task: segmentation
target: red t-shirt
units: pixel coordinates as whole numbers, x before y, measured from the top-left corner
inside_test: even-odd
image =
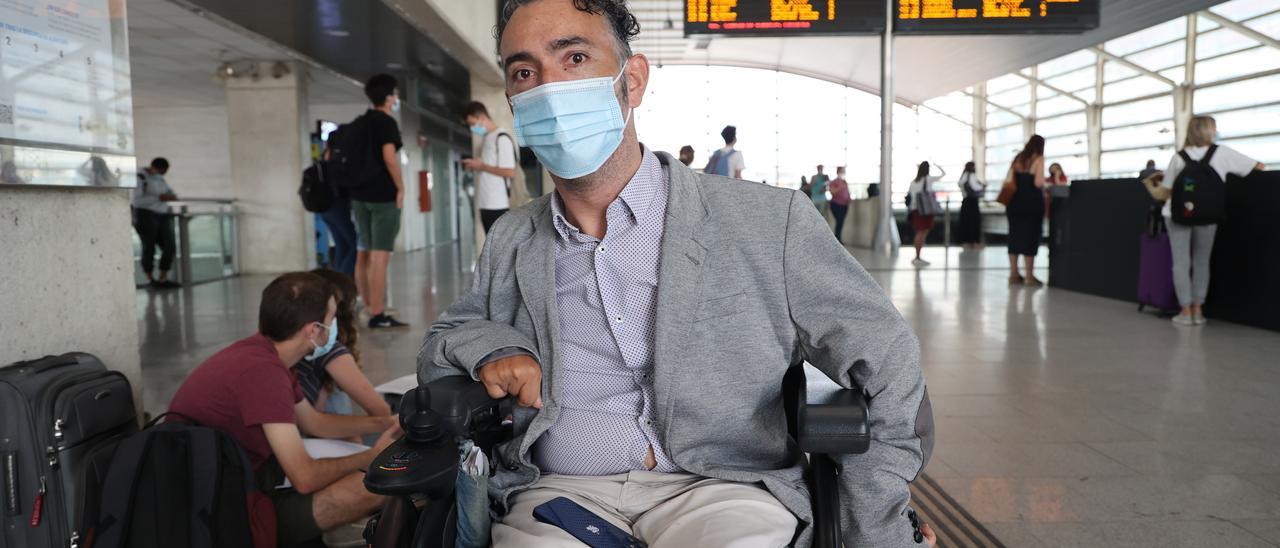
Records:
[[[173,398],[169,410],[187,416],[201,424],[228,433],[244,448],[255,470],[271,456],[272,452],[261,425],[273,423],[296,423],[294,407],[304,396],[294,377],[279,357],[271,341],[259,333],[236,342],[207,359],[188,376]]]

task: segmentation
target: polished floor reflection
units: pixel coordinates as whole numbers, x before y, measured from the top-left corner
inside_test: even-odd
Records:
[[[1280,397],[1280,334],[1221,322],[1189,330],[1135,310],[1137,305],[1065,291],[1007,286],[1007,260],[1001,248],[978,252],[929,248],[924,255],[932,267],[911,268],[909,250],[891,258],[855,251],[919,333],[938,429],[937,449],[927,471],[941,487],[1010,546],[1264,546],[1280,544]],[[186,373],[202,359],[254,329],[259,292],[270,277],[248,276],[171,292],[138,292],[138,319],[142,337],[144,404],[152,414],[163,409]],[[424,329],[469,280],[451,247],[394,257],[392,267],[393,305],[413,327],[395,332],[363,333],[365,370],[375,383],[411,372]],[[1038,264],[1037,276],[1047,280],[1047,270]]]

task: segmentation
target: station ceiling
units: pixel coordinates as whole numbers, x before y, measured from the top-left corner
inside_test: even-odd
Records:
[[[1224,0],[1101,0],[1101,23],[1097,29],[1078,35],[930,36],[905,36],[895,39],[895,91],[900,102],[919,103],[1019,69],[1059,57],[1220,3]],[[876,93],[880,90],[879,38],[872,36],[766,38],[683,36],[683,0],[634,0],[628,3],[641,22],[641,32],[634,46],[637,52],[645,53],[655,65],[725,65],[783,71],[808,76]]]

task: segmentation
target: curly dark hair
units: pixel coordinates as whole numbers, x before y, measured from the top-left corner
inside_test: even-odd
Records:
[[[573,5],[579,10],[594,15],[602,15],[607,19],[614,34],[621,60],[626,60],[634,54],[629,43],[641,32],[639,22],[626,5],[626,0],[573,0]],[[499,21],[494,31],[494,36],[499,45],[504,31],[514,12],[521,7],[533,3],[539,0],[507,0],[502,11]]]

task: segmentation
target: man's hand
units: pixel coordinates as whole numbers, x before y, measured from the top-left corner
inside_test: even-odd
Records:
[[[403,211],[404,205],[404,190],[398,190],[396,197],[396,208]]]
[[[399,438],[405,434],[396,420],[392,426],[383,432],[375,443],[368,451],[370,462],[374,459]]]
[[[469,158],[461,160],[462,167],[466,170],[469,171],[481,171],[484,165],[483,161],[477,158]]]
[[[931,526],[926,523],[922,523],[920,530],[922,535],[930,548],[934,548],[937,543],[937,537]]]
[[[500,399],[509,395],[516,396],[519,404],[526,407],[542,409],[543,405],[541,394],[541,370],[539,365],[532,357],[525,355],[517,355],[496,360],[481,367],[478,372],[479,379],[484,385],[489,396],[495,399]]]

